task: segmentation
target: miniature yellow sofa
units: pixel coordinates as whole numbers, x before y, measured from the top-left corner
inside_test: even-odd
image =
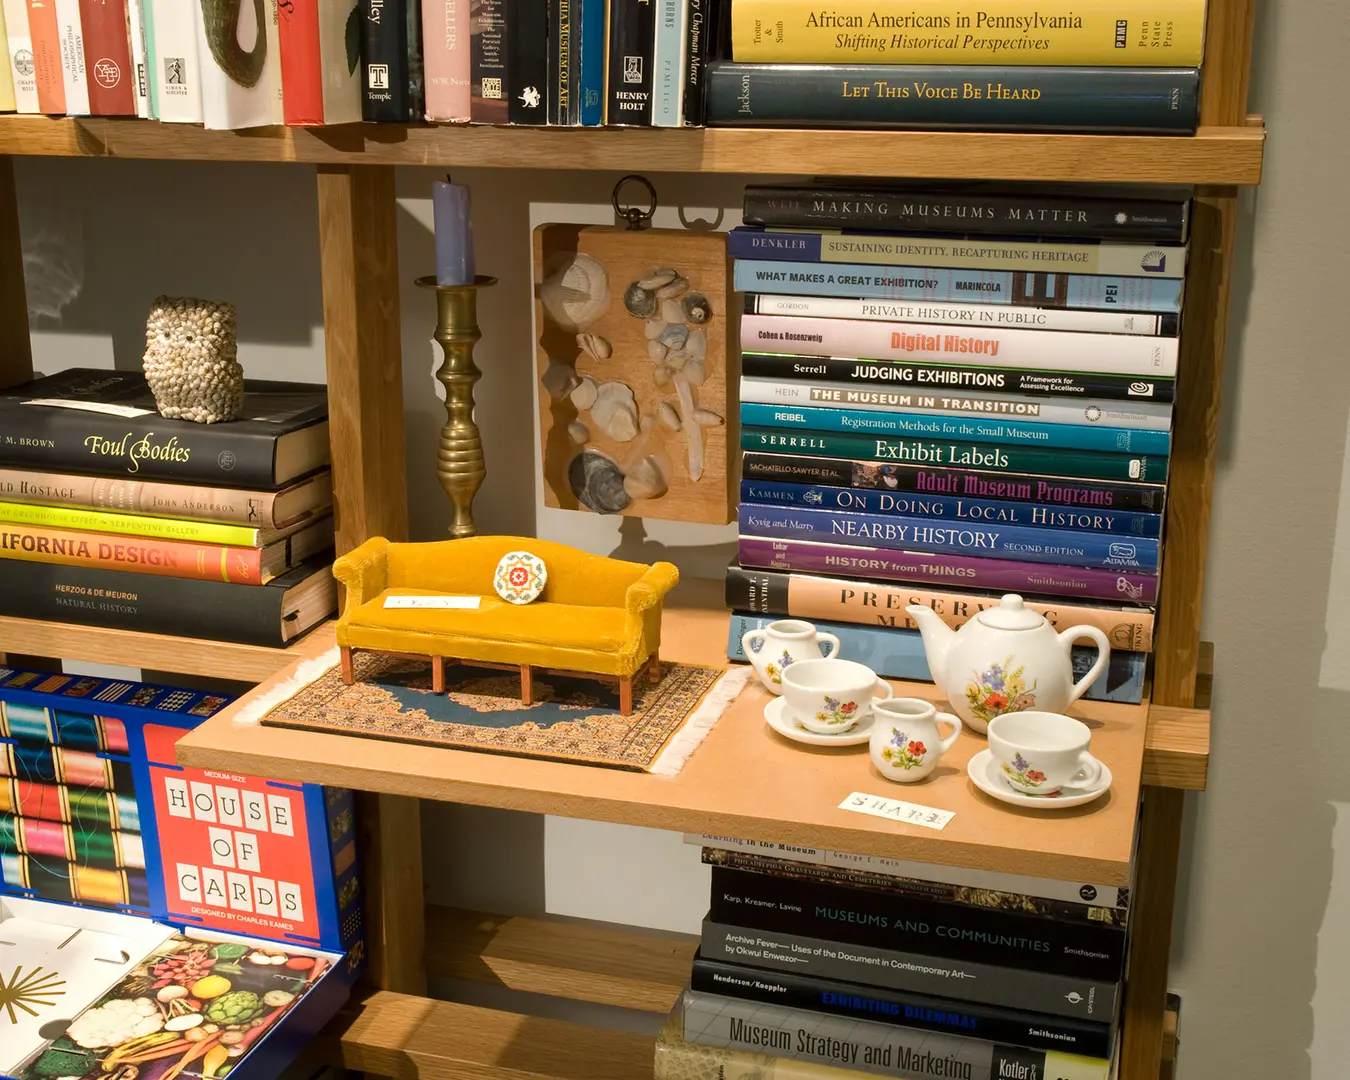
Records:
[[[659,678],[660,627],[663,597],[678,581],[678,568],[667,562],[646,565],[592,555],[555,542],[519,537],[487,536],[426,543],[395,543],[375,536],[335,562],[333,572],[346,589],[346,606],[336,626],[344,683],[353,683],[352,652],[361,649],[431,659],[434,692],[445,690],[444,663],[446,657],[490,666],[520,668],[522,703],[532,703],[532,668],[618,677],[622,715],[631,714],[633,678],[645,668],[653,680]],[[547,583],[541,598],[529,605],[504,602],[494,593],[494,572],[503,555],[521,549],[542,558],[547,568]],[[385,597],[448,594],[480,596],[479,609],[385,608]]]

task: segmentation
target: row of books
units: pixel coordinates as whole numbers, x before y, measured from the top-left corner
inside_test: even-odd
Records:
[[[924,603],[957,627],[1006,592],[1020,593],[1059,626],[1086,624],[1102,629],[1115,646],[1109,673],[1090,689],[1092,698],[1141,701],[1157,601],[1185,254],[1186,200],[999,191],[836,190],[821,188],[748,188],[745,217],[764,224],[734,230],[727,241],[744,301],[740,403],[742,462],[739,559],[727,574],[727,602],[734,612],[727,654],[741,660],[741,634],[778,615],[826,621],[847,653],[888,677],[930,680],[921,643],[903,608]],[[917,231],[963,220],[1001,238]],[[915,226],[910,232],[838,228],[863,222]],[[1085,671],[1095,652],[1086,649],[1076,659]]]
[[[712,895],[689,985],[657,1044],[656,1080],[684,1080],[698,1063],[701,1075],[770,1075],[798,1080],[846,1080],[848,1076],[966,1077],[970,1080],[1042,1077],[1106,1080],[1111,1076],[1126,951],[1129,889],[1018,876],[695,834],[712,872]]]
[[[1205,0],[1053,3],[1028,15],[1012,0],[989,0],[978,13],[966,13],[950,0],[919,0],[902,13],[874,0],[844,0],[827,10],[802,0],[447,0],[266,0],[234,5],[194,0],[0,0],[7,62],[0,71],[0,112],[133,116],[219,128],[418,121],[537,125],[917,127],[1187,133],[1196,130]]]
[[[0,393],[0,611],[1,615],[269,646],[284,646],[331,615],[337,607],[336,585],[331,572],[334,542],[326,392],[322,385],[246,381],[244,420],[206,425],[160,417],[141,373],[73,368]]]

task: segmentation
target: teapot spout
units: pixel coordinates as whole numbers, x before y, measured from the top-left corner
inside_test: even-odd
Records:
[[[914,620],[920,632],[931,675],[938,686],[945,693],[945,670],[948,654],[957,634],[930,607],[912,604],[904,610]]]

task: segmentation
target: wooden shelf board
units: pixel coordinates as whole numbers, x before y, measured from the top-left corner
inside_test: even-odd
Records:
[[[65,658],[250,682],[262,682],[306,656],[314,641],[324,642],[323,648],[332,646],[332,623],[321,626],[288,648],[272,648],[201,639],[0,616],[0,652],[45,657]]]
[[[734,129],[595,129],[501,128],[454,125],[359,124],[313,129],[271,127],[234,132],[132,119],[14,116],[0,117],[0,154],[237,161],[542,168],[658,172],[703,172],[754,175],[888,176],[1015,180],[1255,185],[1261,178],[1265,133],[1260,117],[1233,127],[1202,127],[1196,136],[1070,135],[927,131],[871,131]]]

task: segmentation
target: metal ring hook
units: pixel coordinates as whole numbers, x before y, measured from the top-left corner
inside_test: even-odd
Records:
[[[658,204],[657,193],[651,182],[644,176],[637,174],[630,174],[621,178],[615,185],[612,195],[612,203],[615,213],[627,221],[629,230],[634,231],[640,230],[651,222]],[[642,185],[646,189],[651,207],[645,211],[635,206],[622,207],[620,203],[620,193],[623,187],[631,182]]]

